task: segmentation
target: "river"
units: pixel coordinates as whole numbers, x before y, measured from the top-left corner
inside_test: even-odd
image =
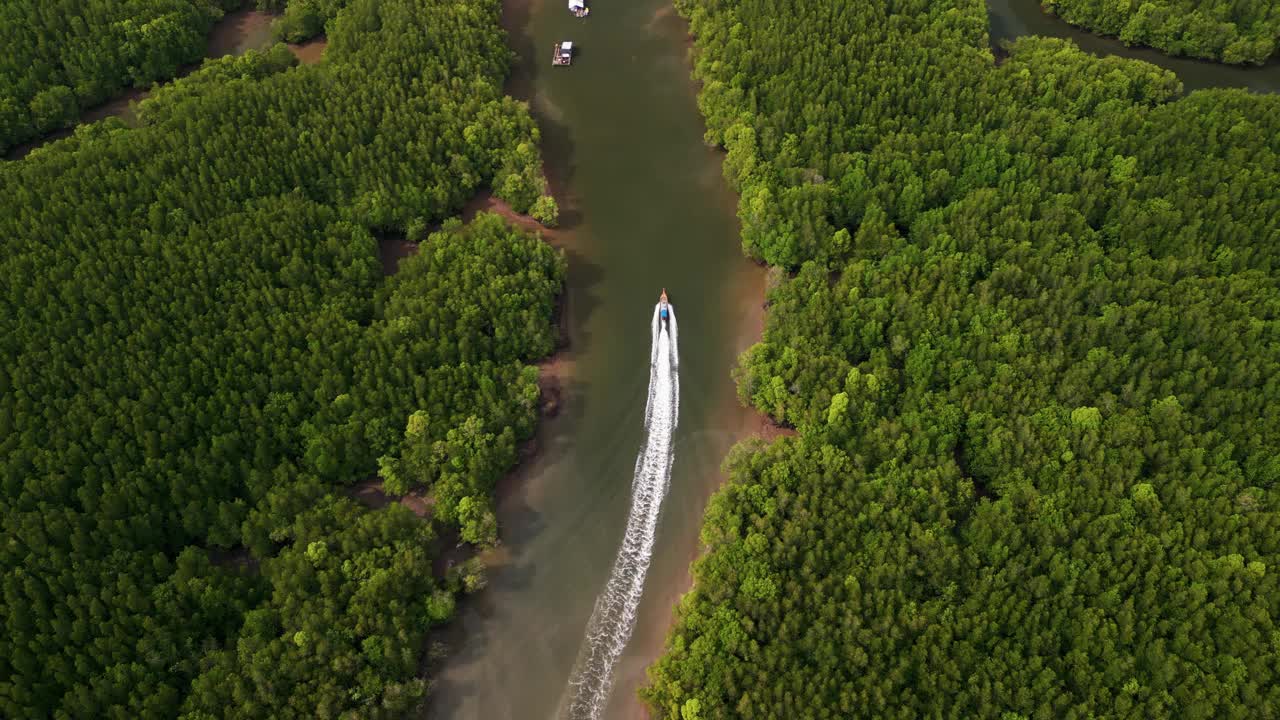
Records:
[[[1266,65],[1259,67],[1232,66],[1181,57],[1171,57],[1151,48],[1127,47],[1118,39],[1099,36],[1070,25],[1058,18],[1042,11],[1039,0],[987,0],[991,39],[994,44],[1026,35],[1050,36],[1072,40],[1083,50],[1099,56],[1113,55],[1145,61],[1173,71],[1181,80],[1186,91],[1217,87],[1239,87],[1258,92],[1274,93],[1280,90],[1280,62],[1274,57]]]
[[[643,437],[653,303],[661,288],[667,288],[680,317],[680,413],[672,475],[633,636],[619,663],[606,718],[645,717],[636,695],[647,665],[661,652],[675,602],[689,586],[688,566],[700,550],[697,535],[707,498],[724,479],[718,466],[731,444],[759,429],[759,418],[737,405],[729,375],[737,354],[759,338],[765,273],[741,258],[733,197],[722,180],[720,154],[704,146],[694,87],[689,80],[687,27],[665,0],[596,4],[587,20],[572,18],[560,0],[507,0],[503,19],[518,57],[507,91],[529,101],[543,131],[543,155],[566,226],[550,236],[570,257],[566,310],[571,346],[553,363],[564,389],[562,413],[539,428],[538,454],[499,490],[498,507],[503,548],[493,555],[489,587],[460,605],[460,614],[443,638],[449,650],[425,715],[454,720],[537,720],[560,717],[571,698],[569,683],[596,598],[609,577],[630,507],[633,470]],[[1221,84],[1273,91],[1280,83],[1278,68],[1240,69],[1166,57],[1079,31],[1040,12],[1037,0],[989,0],[993,42],[1033,32],[1073,39],[1087,51],[1151,60],[1178,73],[1189,90]],[[558,40],[572,40],[579,49],[570,68],[551,67],[550,56]]]
[[[558,716],[594,603],[610,575],[630,507],[633,474],[643,441],[654,305],[665,286],[679,317],[680,421],[674,435],[674,465],[631,642],[618,663],[607,718],[641,715],[636,693],[646,667],[660,652],[678,594],[687,588],[705,502],[723,478],[718,467],[731,444],[757,428],[758,417],[738,406],[729,373],[738,353],[759,339],[765,272],[742,257],[734,197],[722,179],[720,154],[702,143],[703,127],[689,75],[687,27],[665,0],[596,4],[586,20],[572,17],[561,0],[508,0],[503,19],[519,57],[508,91],[529,101],[543,131],[543,155],[565,226],[551,237],[570,257],[566,306],[570,345],[555,363],[562,375],[562,410],[541,424],[537,454],[498,495],[502,548],[495,556],[488,589],[464,602],[445,639],[450,650],[426,715],[457,720],[537,720]],[[551,67],[550,56],[557,40],[572,40],[579,49],[571,67]]]

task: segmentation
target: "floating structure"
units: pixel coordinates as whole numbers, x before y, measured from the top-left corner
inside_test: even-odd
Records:
[[[568,0],[568,10],[576,17],[582,18],[589,15],[589,8],[586,7],[585,0]]]
[[[553,57],[553,65],[558,66],[567,66],[571,65],[573,52],[573,44],[569,41],[563,41],[556,44]]]

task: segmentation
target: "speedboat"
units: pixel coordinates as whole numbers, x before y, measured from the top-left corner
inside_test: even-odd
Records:
[[[669,328],[670,308],[667,295],[663,287],[659,301],[659,319],[662,324]]]

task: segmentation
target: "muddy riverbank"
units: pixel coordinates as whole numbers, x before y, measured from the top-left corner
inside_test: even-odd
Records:
[[[486,189],[480,192],[466,204],[458,217],[465,223],[469,223],[481,212],[490,212],[500,216],[509,223],[527,232],[536,233],[553,246],[563,248],[565,242],[571,235],[557,228],[547,228],[528,215],[518,213],[504,201],[494,196],[492,191]],[[388,234],[378,237],[379,257],[384,276],[395,273],[403,259],[417,252],[418,243],[396,234]],[[435,225],[430,229],[431,233],[439,229],[440,225]]]
[[[274,44],[272,25],[277,16],[266,12],[252,9],[243,9],[226,14],[212,29],[207,45],[206,59],[231,55],[241,55],[251,50],[265,50]],[[301,43],[285,43],[302,64],[313,64],[321,60],[328,41],[323,35]],[[185,70],[190,73],[197,65]]]

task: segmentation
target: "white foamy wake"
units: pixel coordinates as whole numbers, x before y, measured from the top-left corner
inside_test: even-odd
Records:
[[[605,708],[613,682],[614,668],[631,635],[654,545],[661,502],[667,491],[673,459],[672,440],[678,417],[679,393],[675,312],[670,310],[669,329],[661,324],[656,306],[652,324],[651,378],[645,417],[647,436],[635,468],[631,509],[622,543],[604,590],[597,600],[570,682],[567,716],[573,720],[598,720]]]
[[[644,419],[644,428],[649,429],[656,384],[657,363],[659,348],[659,337],[661,328],[660,321],[660,304],[655,306],[651,324],[651,351],[650,380],[648,389]]]

